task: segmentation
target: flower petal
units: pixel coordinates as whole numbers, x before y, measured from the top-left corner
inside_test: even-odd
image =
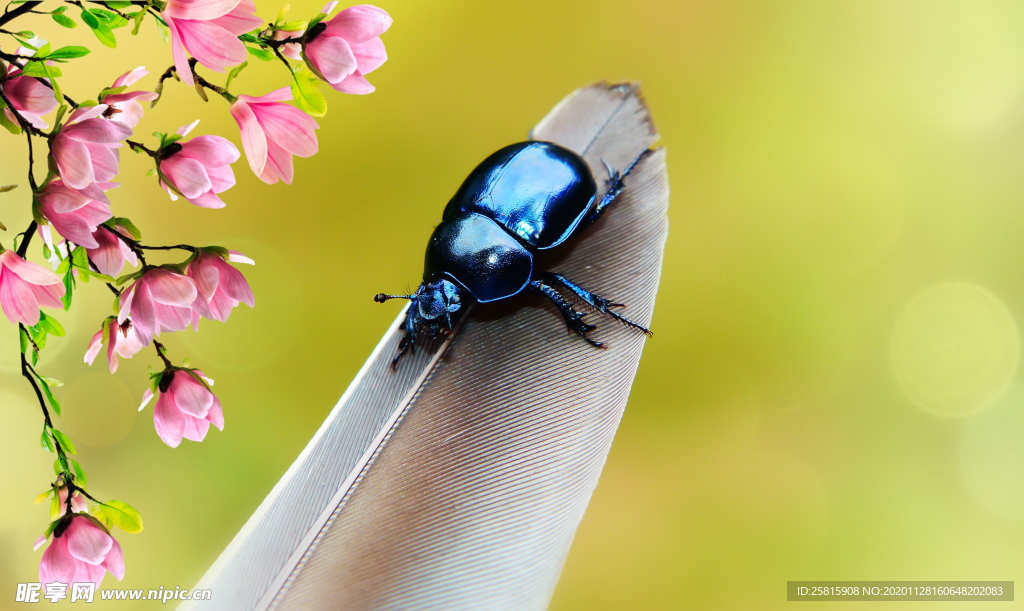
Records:
[[[145,283],[155,301],[161,304],[180,307],[189,307],[197,295],[195,283],[186,276],[158,268],[148,271],[144,277]]]
[[[154,410],[154,423],[157,434],[168,446],[175,448],[181,443],[185,425],[185,415],[175,406],[173,394],[169,391],[160,395]]]
[[[314,130],[319,127],[315,120],[298,108],[282,103],[272,103],[268,104],[253,104],[252,109],[256,116],[268,139],[272,141],[290,153],[302,157],[310,157],[318,151],[318,142]]]
[[[363,75],[358,71],[349,76],[344,80],[338,83],[330,83],[330,86],[339,92],[351,94],[363,95],[371,93],[375,91],[375,87],[367,81]]]
[[[122,549],[116,539],[110,537],[113,543],[111,549],[105,557],[104,561],[100,565],[109,572],[120,582],[123,578],[125,569]]]
[[[28,283],[16,275],[5,269],[0,280],[0,308],[12,323],[21,323],[31,327],[39,322],[39,308],[38,303]]]
[[[209,429],[210,422],[204,418],[198,418],[185,414],[185,425],[183,433],[183,437],[192,441],[199,442],[203,441]]]
[[[255,15],[256,9],[255,3],[251,0],[242,0],[231,11],[222,17],[211,20],[211,22],[223,28],[232,34],[238,36],[246,33],[258,28],[262,25],[262,20]]]
[[[177,24],[179,33],[185,47],[199,63],[215,71],[223,72],[226,67],[237,65],[247,60],[247,53],[245,45],[234,35],[227,30],[213,23],[206,21],[178,20]]]
[[[160,162],[160,170],[174,185],[181,194],[188,199],[194,198],[211,189],[212,185],[203,165],[197,160],[178,154],[174,154]]]
[[[97,565],[103,561],[106,555],[112,548],[113,540],[109,535],[98,528],[86,517],[73,517],[69,526],[65,530],[62,537],[68,537],[68,550],[72,556],[88,564]]]
[[[385,63],[387,59],[387,54],[384,44],[379,37],[375,37],[363,42],[351,44],[352,51],[357,60],[360,73],[365,75],[375,70]]]
[[[184,40],[178,26],[178,21],[174,18],[165,10],[162,15],[170,31],[171,37],[172,59],[177,71],[177,75],[181,78],[184,83],[190,86],[194,86],[194,80],[184,44]]]
[[[330,83],[340,82],[358,68],[358,62],[348,42],[342,37],[328,35],[324,33],[307,43],[305,50],[306,56],[313,64],[322,77]]]
[[[86,187],[95,180],[90,153],[86,144],[61,133],[53,141],[52,150],[54,159],[61,177],[64,183],[76,189],[81,189]]]
[[[228,14],[239,4],[239,0],[169,0],[163,12],[176,19],[199,20],[211,20]]]
[[[247,103],[243,102],[241,96],[229,109],[239,126],[243,147],[250,166],[254,173],[259,176],[263,173],[268,157],[266,137],[255,114]]]
[[[224,419],[222,407],[216,396],[207,416],[207,420],[219,430],[223,431],[224,425]]]
[[[85,355],[84,362],[91,366],[92,365],[102,346],[103,334],[103,328],[92,337],[87,351]]]
[[[71,555],[68,549],[68,538],[66,534],[62,536],[53,538],[49,546],[44,553],[40,565],[39,574],[40,582],[44,584],[59,582],[69,584],[73,583],[77,566],[80,562]]]
[[[342,36],[347,40],[353,42],[362,42],[385,33],[394,21],[385,10],[371,5],[359,5],[350,7],[340,12],[327,22],[327,28],[325,32],[338,36]]]
[[[186,371],[176,371],[170,384],[170,390],[174,396],[175,403],[179,409],[186,414],[199,418],[205,418],[213,402],[213,394],[198,382]]]
[[[294,175],[292,155],[272,141],[268,141],[268,158],[266,167],[260,178],[269,184],[276,183],[278,177],[285,183],[290,185]]]
[[[240,153],[232,143],[223,137],[208,135],[204,135],[195,138],[183,144],[181,150],[176,156],[183,156],[197,160],[206,168],[220,167],[230,165],[239,159]]]

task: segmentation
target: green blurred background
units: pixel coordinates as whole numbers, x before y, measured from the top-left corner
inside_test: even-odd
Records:
[[[110,309],[107,289],[92,283],[77,294],[71,314],[58,314],[69,335],[48,345],[39,369],[68,383],[58,391],[66,410],[58,425],[76,441],[95,496],[128,500],[145,516],[145,532],[120,536],[128,566],[123,588],[192,587],[306,444],[401,307],[376,305],[369,297],[417,282],[423,247],[447,200],[470,169],[493,150],[521,138],[564,94],[600,79],[639,79],[670,157],[671,229],[654,326],[621,428],[553,599],[552,610],[784,608],[787,579],[1019,579],[1024,563],[1024,406],[1018,321],[1024,312],[1024,6],[1017,2],[612,1],[486,3],[385,0],[396,24],[384,37],[391,60],[369,78],[379,90],[366,98],[330,93],[317,156],[296,162],[296,184],[265,186],[240,162],[223,211],[170,201],[145,175],[148,159],[122,153],[123,187],[112,194],[116,213],[132,217],[150,243],[216,244],[244,251],[258,262],[245,271],[257,295],[257,308],[236,310],[228,324],[203,321],[200,332],[166,336],[175,362],[188,355],[213,378],[226,411],[226,430],[171,450],[153,432],[152,408],[136,413],[153,351],[123,361],[116,376],[81,363],[87,342]],[[31,543],[48,522],[47,508],[30,502],[52,480],[51,457],[37,446],[42,420],[27,383],[16,375],[17,336],[10,324],[0,326],[0,456],[5,503],[0,504],[0,608],[13,607],[14,583],[36,580],[39,557]],[[83,100],[140,62],[157,74],[170,64],[170,52],[148,22],[137,39],[120,30],[117,52],[100,46],[86,29],[64,30],[42,17],[25,24],[61,44],[88,43],[95,52],[67,69],[64,91]],[[237,129],[220,98],[204,104],[182,84],[168,83],[163,101],[139,124],[138,135],[203,119],[195,133],[220,133],[239,143]],[[260,95],[287,83],[281,65],[254,63],[234,82],[234,92]],[[25,181],[23,140],[0,134],[0,184]],[[0,199],[4,245],[29,221],[24,188]],[[294,19],[313,15],[321,2],[293,1]],[[842,608],[887,608],[898,603],[831,603]],[[272,20],[280,6],[260,0],[260,16]]]

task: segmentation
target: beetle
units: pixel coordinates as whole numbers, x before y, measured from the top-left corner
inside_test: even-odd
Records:
[[[597,326],[582,321],[586,313],[577,311],[558,289],[563,289],[599,311],[649,335],[650,330],[610,309],[624,306],[589,291],[560,274],[534,269],[535,254],[556,248],[593,223],[622,192],[626,176],[650,151],[643,152],[621,174],[604,164],[608,173],[606,194],[597,202],[598,187],[589,165],[579,154],[551,142],[527,141],[506,146],[484,160],[468,176],[444,210],[441,223],[434,230],[426,248],[423,281],[414,293],[407,295],[376,294],[374,300],[380,303],[396,298],[412,300],[404,324],[404,335],[392,364],[394,368],[407,350],[415,351],[417,334],[432,339],[448,334],[470,302],[487,303],[512,298],[528,290],[546,296],[561,313],[570,332],[575,332],[595,348],[604,344],[586,335]]]

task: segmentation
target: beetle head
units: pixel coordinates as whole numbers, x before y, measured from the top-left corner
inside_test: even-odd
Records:
[[[462,301],[459,286],[447,280],[442,279],[428,282],[421,284],[414,297],[418,315],[421,320],[421,331],[433,337],[440,333],[444,333],[443,329],[450,330],[459,317]]]
[[[462,313],[462,298],[459,286],[447,280],[441,279],[422,283],[414,294],[406,295],[391,295],[380,293],[373,298],[377,302],[382,303],[390,299],[399,298],[411,300],[416,328],[418,332],[432,339],[442,335],[447,335],[459,319]]]

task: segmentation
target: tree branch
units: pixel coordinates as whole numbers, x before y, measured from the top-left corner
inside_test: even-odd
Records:
[[[43,3],[42,0],[33,0],[28,2],[23,3],[13,10],[6,10],[0,17],[0,27],[27,13],[32,12],[34,8]]]

